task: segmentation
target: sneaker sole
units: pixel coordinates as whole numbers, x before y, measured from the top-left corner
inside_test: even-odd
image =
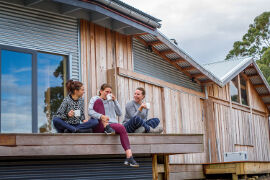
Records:
[[[133,165],[128,163],[124,163],[124,165],[132,167],[139,167],[139,165]]]
[[[116,133],[109,133],[105,131],[105,134],[108,135],[114,135]]]
[[[134,167],[139,167],[139,165],[135,165],[129,164],[129,166]]]

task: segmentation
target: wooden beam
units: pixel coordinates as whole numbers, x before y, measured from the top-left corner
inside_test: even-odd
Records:
[[[246,77],[251,78],[258,77],[259,75],[260,74],[256,74],[254,75],[249,75]]]
[[[181,68],[185,71],[195,70],[196,68],[192,66],[191,67]]]
[[[156,41],[148,42],[148,44],[152,45],[152,46],[164,44],[164,43],[158,40]]]
[[[117,70],[117,74],[120,76],[126,77],[150,84],[152,84],[156,86],[163,87],[168,87],[168,88],[181,91],[201,97],[205,97],[205,93],[200,92],[187,88],[170,83],[156,78],[151,77],[141,74],[131,71],[121,68],[118,67]]]
[[[255,88],[265,87],[265,84],[256,84],[252,86]]]
[[[16,144],[16,136],[14,135],[0,135],[0,146],[15,146]]]
[[[262,95],[258,95],[262,98],[267,97],[270,97],[270,94],[264,94]]]
[[[158,174],[157,159],[157,154],[153,154],[155,155],[152,155],[152,170],[153,180],[158,180]]]
[[[136,38],[137,37],[145,35],[148,35],[150,33],[141,33],[137,34],[131,35]]]
[[[169,180],[170,179],[169,174],[170,174],[170,170],[169,167],[170,169],[169,164],[169,156],[168,155],[164,155],[164,172],[165,170],[164,178],[165,180]]]
[[[181,58],[178,59],[174,60],[173,59],[173,63],[174,63],[177,64],[175,63],[187,62],[185,59]]]
[[[161,55],[162,54],[163,55],[175,53],[174,51],[170,50],[167,50],[163,51],[159,51]]]
[[[195,74],[191,76],[195,78],[203,77],[206,75],[199,73],[201,74]]]

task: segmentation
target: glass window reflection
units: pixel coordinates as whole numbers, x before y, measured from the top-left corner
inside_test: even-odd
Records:
[[[238,102],[239,104],[239,100],[238,85],[238,76],[237,76],[231,80],[230,83],[230,90],[231,100],[235,102]]]
[[[66,91],[64,87],[66,80],[67,74],[66,70],[67,60],[65,56],[51,54],[45,53],[38,53],[37,55],[38,89],[38,129],[40,133],[52,132],[52,118],[54,114],[56,114],[57,110],[66,94]]]
[[[32,133],[32,70],[32,54],[25,53],[7,50],[1,50],[1,133]]]

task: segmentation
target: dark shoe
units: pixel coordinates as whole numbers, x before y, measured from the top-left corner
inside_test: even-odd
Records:
[[[115,130],[110,127],[112,126],[108,125],[104,128],[104,132],[108,135],[113,134],[115,134]]]
[[[133,167],[139,167],[139,164],[135,161],[133,157],[131,156],[130,158],[126,158],[126,160],[124,162],[125,165]]]
[[[63,133],[70,133],[72,132],[67,129],[65,129]]]
[[[92,129],[79,129],[75,132],[78,133],[92,133],[93,132]]]

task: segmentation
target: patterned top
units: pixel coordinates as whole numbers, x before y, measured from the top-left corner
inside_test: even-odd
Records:
[[[72,95],[69,95],[65,97],[58,110],[57,113],[56,117],[60,118],[70,124],[80,124],[81,121],[85,120],[84,109],[84,100],[81,98],[80,98],[77,100],[73,100],[71,96]],[[80,110],[80,112],[81,116],[77,117],[73,116],[74,117],[68,117],[68,112],[70,112],[70,110]]]

